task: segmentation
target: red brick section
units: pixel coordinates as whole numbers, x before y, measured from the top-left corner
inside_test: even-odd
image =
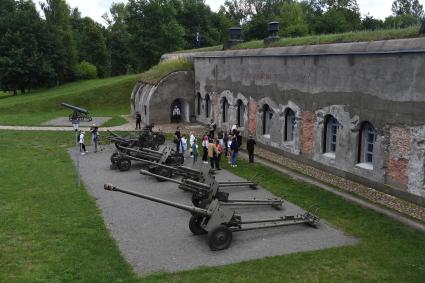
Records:
[[[302,154],[309,155],[313,154],[313,136],[315,117],[314,112],[308,111],[303,111],[301,114],[301,150]]]
[[[389,152],[387,162],[387,176],[396,182],[402,185],[407,185],[408,179],[407,168],[409,160],[409,155],[411,148],[411,134],[410,130],[406,128],[396,127],[392,127],[390,130],[390,135]]]
[[[249,135],[251,135],[255,136],[256,134],[256,120],[257,106],[257,102],[254,100],[250,100],[248,104],[248,129]]]

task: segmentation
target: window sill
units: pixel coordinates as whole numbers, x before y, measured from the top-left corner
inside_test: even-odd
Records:
[[[359,163],[355,165],[357,167],[363,169],[369,170],[373,170],[373,164],[371,163]]]
[[[326,152],[328,153],[324,153],[323,156],[331,159],[335,159],[335,153],[333,152]]]
[[[270,134],[267,134],[262,136],[265,137],[263,138],[270,139]]]

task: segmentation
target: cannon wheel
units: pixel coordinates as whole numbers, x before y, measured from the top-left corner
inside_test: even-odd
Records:
[[[230,245],[232,241],[232,232],[227,226],[223,225],[220,225],[209,231],[207,239],[208,243],[209,246],[212,251],[215,251],[227,249]]]
[[[199,206],[199,203],[204,199],[197,193],[193,193],[192,196],[192,204],[197,207]]]
[[[165,136],[162,134],[157,134],[154,136],[154,140],[156,144],[161,145],[165,143]]]
[[[120,171],[128,171],[131,167],[131,160],[128,158],[122,158],[117,161],[117,165]]]
[[[116,164],[119,158],[119,154],[120,155],[118,152],[114,152],[111,156],[110,159],[112,164]]]
[[[200,225],[202,221],[203,218],[197,215],[193,215],[190,219],[189,224],[189,228],[191,232],[195,235],[199,235],[206,234],[207,232],[207,231],[203,229]]]
[[[173,177],[172,176],[172,174],[171,170],[170,170],[166,168],[162,168],[158,170],[157,170],[156,174],[159,175],[169,178]],[[157,177],[157,180],[160,182],[162,182],[167,181],[161,178]]]
[[[200,208],[207,209],[211,202],[209,199],[203,199],[198,202],[198,207]]]

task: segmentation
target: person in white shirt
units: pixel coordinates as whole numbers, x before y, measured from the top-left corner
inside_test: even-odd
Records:
[[[178,106],[176,105],[175,104],[173,111],[173,120],[177,123],[179,123],[181,118],[181,112]]]
[[[81,155],[83,155],[87,152],[85,147],[84,138],[84,133],[85,135],[84,131],[81,131],[79,136],[79,140],[80,148]]]
[[[193,157],[193,144],[194,144],[196,139],[193,130],[192,132],[191,130],[189,139],[190,151],[190,156]]]

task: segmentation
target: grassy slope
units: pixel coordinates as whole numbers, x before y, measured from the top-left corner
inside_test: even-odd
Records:
[[[66,102],[80,106],[88,109],[92,115],[97,116],[105,115],[114,116],[128,113],[130,95],[135,83],[138,79],[140,75],[130,75],[110,78],[106,79],[77,82],[64,85],[60,87],[37,91],[30,94],[21,95],[0,99],[0,124],[7,125],[36,125],[59,116],[67,116],[71,111],[60,106],[60,102]]]
[[[155,85],[164,77],[173,72],[178,71],[186,71],[193,70],[193,64],[189,60],[185,59],[177,59],[175,60],[168,60],[160,63],[154,66],[147,71],[141,74],[141,81],[154,85]]]
[[[73,141],[72,133],[58,133],[1,132],[0,145],[0,178],[1,182],[0,213],[1,217],[0,226],[0,282],[33,282],[37,281],[72,282],[115,282],[119,281],[128,282],[137,280],[130,266],[124,261],[106,228],[93,198],[89,196],[84,188],[77,189],[75,185],[75,169],[66,150]]]
[[[86,192],[75,188],[75,170],[66,151],[73,139],[69,133],[25,132],[1,132],[0,147],[2,154],[0,161],[0,177],[2,181],[0,204],[0,214],[4,220],[0,222],[0,282],[23,281],[57,281],[129,282],[137,280],[121,256],[104,226],[95,202]],[[422,282],[425,277],[425,236],[386,217],[347,202],[332,194],[288,178],[275,171],[260,165],[241,162],[239,167],[229,169],[241,176],[250,177],[257,173],[265,174],[261,184],[277,195],[306,208],[313,204],[320,205],[320,214],[326,221],[352,235],[358,237],[360,241],[358,245],[268,258],[219,267],[205,267],[190,271],[171,274],[158,273],[142,278],[143,282]],[[189,229],[186,227],[176,227],[176,229]]]

